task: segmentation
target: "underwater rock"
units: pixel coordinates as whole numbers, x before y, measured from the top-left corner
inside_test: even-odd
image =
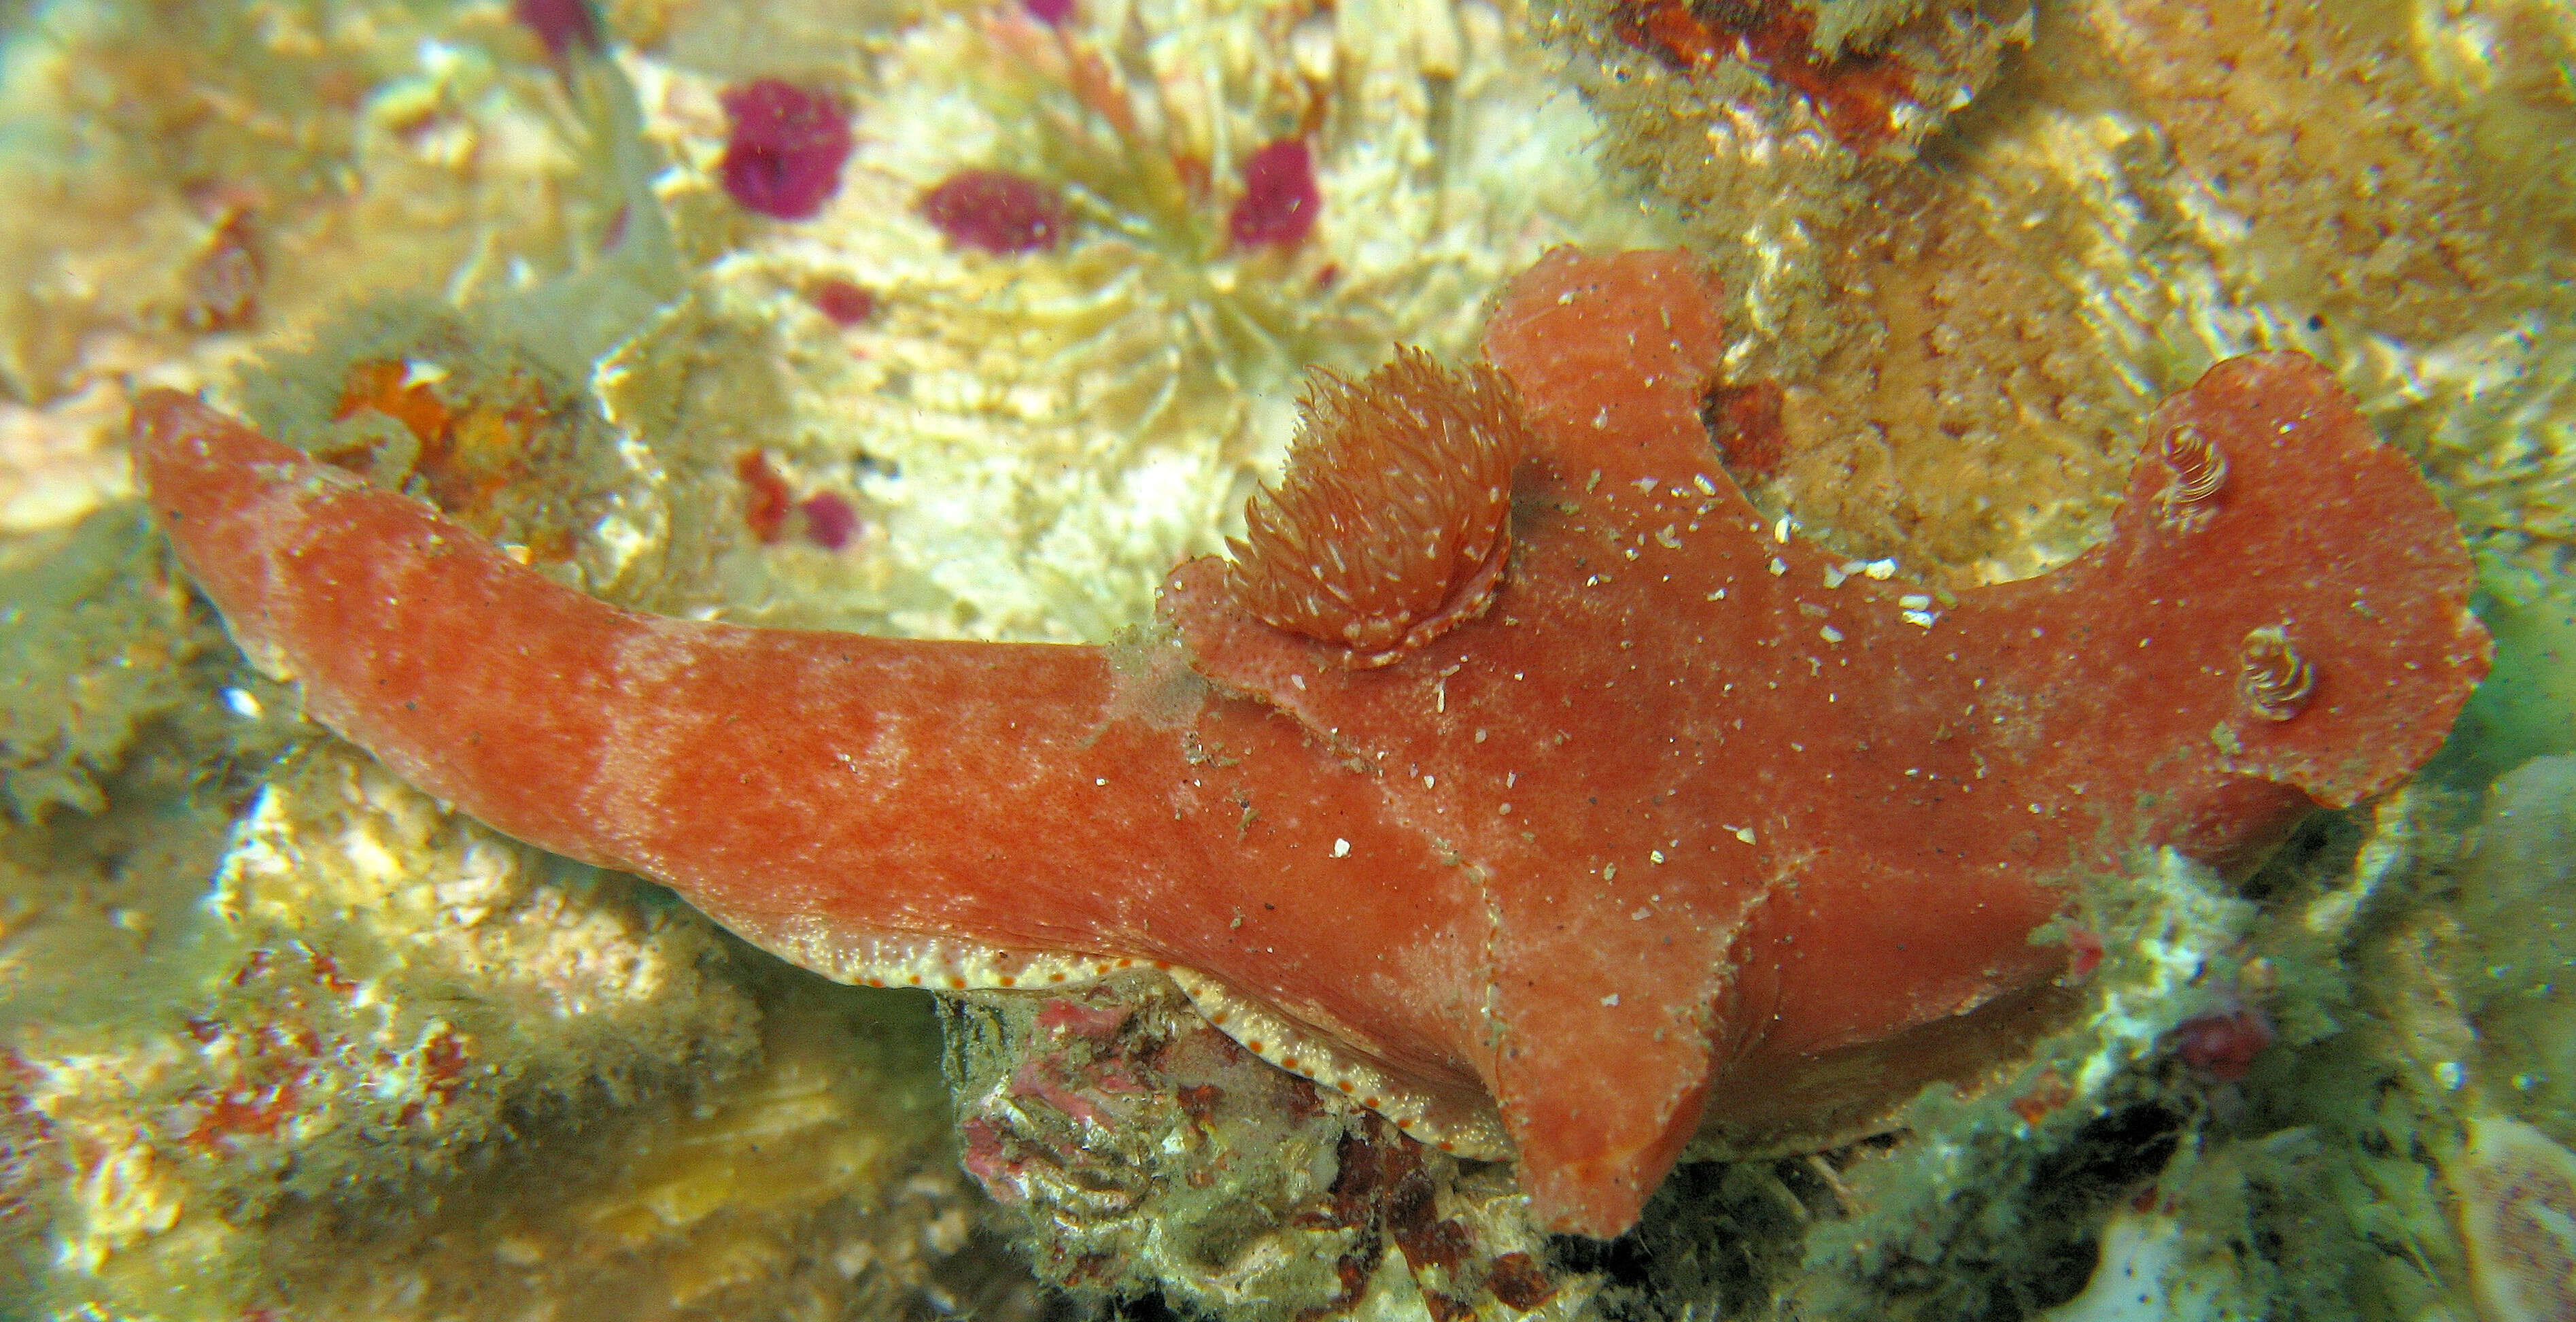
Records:
[[[107,806],[102,782],[112,779],[145,727],[177,715],[197,697],[199,661],[222,644],[191,615],[183,586],[166,576],[145,524],[129,508],[98,512],[69,529],[0,545],[0,681],[0,812],[27,822],[58,809],[97,814]]]
[[[1041,1277],[1086,1300],[1160,1295],[1167,1303],[1234,1320],[1398,1316],[1427,1308],[1431,1317],[1577,1316],[1592,1282],[1547,1268],[1545,1246],[1506,1167],[1463,1161],[1405,1137],[1343,1098],[1270,1066],[1212,1028],[1161,976],[1128,974],[1086,989],[1041,998],[972,992],[946,1001],[951,1077],[965,1168],[1019,1221]]]
[[[2457,1162],[2445,1171],[2459,1200],[2459,1221],[2474,1290],[2483,1322],[2551,1322],[2576,1315],[2576,1156],[2531,1125],[2496,1116],[2478,1116],[2468,1122],[2466,1144]]]
[[[2565,1133],[2576,1127],[2576,1014],[2564,993],[2576,966],[2576,831],[2576,756],[2562,754],[2532,759],[2497,779],[2489,789],[2471,847],[2457,869],[2461,1007],[2476,1026],[2476,1050],[2465,1063],[2520,1118]]]
[[[2491,563],[2483,567],[2479,612],[2497,640],[2494,669],[2463,712],[2459,736],[2445,758],[2453,773],[2472,779],[2503,778],[2536,758],[2576,751],[2576,592],[2566,578],[2550,579]]]
[[[499,6],[422,8],[374,3],[268,14],[225,5],[106,2],[33,13],[11,29],[13,59],[0,74],[0,152],[19,201],[0,222],[0,268],[10,272],[0,303],[0,531],[57,527],[133,490],[112,435],[136,388],[227,389],[245,356],[300,338],[350,300],[424,294],[470,299],[587,262],[627,199],[609,161],[618,136],[592,114],[585,51],[572,54],[573,82],[531,58],[538,46]]]
[[[547,885],[543,857],[454,821],[368,762],[326,747],[273,778],[235,834],[195,928],[183,933],[196,992],[177,1005],[146,1004],[181,1027],[113,1022],[87,1033],[52,1030],[17,1047],[33,1081],[25,1093],[74,1158],[67,1197],[53,1229],[69,1272],[113,1297],[197,1272],[219,1293],[243,1284],[218,1262],[258,1251],[254,1226],[285,1203],[381,1187],[456,1163],[505,1128],[504,1113],[601,1088],[625,1093],[691,1065],[720,1069],[748,1047],[749,1007],[700,968],[720,956],[707,934],[684,924],[652,927],[625,906],[622,884]],[[471,1001],[447,989],[475,986]]]
[[[186,1305],[212,1315],[427,1317],[481,1314],[530,1295],[629,1317],[701,1316],[708,1308],[765,1309],[792,1299],[839,1299],[856,1311],[1010,1289],[1001,1258],[976,1240],[974,1199],[948,1162],[927,1007],[742,968],[721,936],[630,881],[562,864],[455,817],[339,744],[301,751],[269,778],[188,925],[127,978],[129,1013],[88,1022],[62,1014],[10,1035],[9,1114],[42,1118],[41,1145],[20,1155],[63,1165],[34,1214],[54,1260],[30,1293],[64,1309]]]

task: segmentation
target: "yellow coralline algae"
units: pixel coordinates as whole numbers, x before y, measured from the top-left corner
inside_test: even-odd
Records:
[[[2576,1315],[2576,1156],[2534,1126],[2498,1116],[2477,1116],[2468,1121],[2466,1144],[2457,1161],[2445,1169],[2458,1202],[2458,1223],[2466,1248],[2471,1287],[2484,1322],[2560,1322]]]

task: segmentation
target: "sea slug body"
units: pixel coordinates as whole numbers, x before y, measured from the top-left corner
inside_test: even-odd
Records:
[[[2055,573],[1915,608],[1905,582],[1831,577],[1828,557],[1763,521],[1725,473],[1701,419],[1722,343],[1714,290],[1681,254],[1556,251],[1513,284],[1464,374],[1407,356],[1387,375],[1318,386],[1319,418],[1364,416],[1413,371],[1489,397],[1473,411],[1510,443],[1461,466],[1463,490],[1417,491],[1439,575],[1396,573],[1386,609],[1338,572],[1307,576],[1360,609],[1287,610],[1215,558],[1181,565],[1163,592],[1164,633],[1113,656],[1088,647],[916,642],[674,621],[625,612],[548,583],[412,499],[362,486],[168,391],[139,402],[134,446],[150,505],[252,659],[301,681],[308,710],[426,790],[544,848],[657,877],[751,940],[845,981],[1045,989],[1137,966],[1165,968],[1222,1032],[1433,1143],[1517,1162],[1535,1214],[1554,1230],[1621,1232],[1694,1132],[1787,1142],[1856,1133],[1926,1080],[1962,1077],[2024,1040],[2048,1008],[2066,953],[2028,938],[2061,910],[2069,881],[2163,846],[2222,863],[2260,846],[2302,809],[2385,793],[2435,749],[2486,662],[2458,532],[2404,458],[2378,442],[2325,370],[2293,354],[2228,361],[2157,411],[2149,435],[2192,431],[2189,471],[2141,462],[2107,541]],[[1378,428],[1324,426],[1244,555],[1255,585],[1296,567],[1366,556],[1301,490],[1367,490],[1334,467],[1386,453]]]

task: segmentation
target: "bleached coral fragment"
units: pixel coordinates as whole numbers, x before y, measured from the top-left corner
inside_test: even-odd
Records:
[[[2481,1115],[2469,1119],[2465,1149],[2444,1171],[2458,1198],[2458,1224],[2466,1247],[2471,1286],[2485,1322],[2547,1322],[2576,1315],[2576,1157],[2535,1126],[2501,1116]]]
[[[147,1143],[145,1129],[130,1117],[89,1127],[75,1125],[77,1159],[69,1176],[67,1206],[56,1227],[60,1259],[74,1270],[94,1275],[102,1270],[109,1257],[171,1230],[180,1220],[189,1199],[169,1160]],[[99,1067],[126,1071],[136,1064],[129,1059],[89,1059],[65,1061],[47,1071],[51,1088],[80,1088]]]
[[[2249,1317],[2243,1287],[2223,1256],[2209,1252],[2191,1226],[2172,1216],[2125,1210],[2113,1215],[2102,1230],[2098,1264],[2081,1294],[2040,1316],[2042,1322],[2209,1322]]]

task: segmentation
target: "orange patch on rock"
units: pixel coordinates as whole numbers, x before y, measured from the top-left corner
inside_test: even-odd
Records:
[[[1911,74],[1893,57],[1847,52],[1823,57],[1813,47],[1814,18],[1789,0],[1625,0],[1613,10],[1613,30],[1629,45],[1649,52],[1676,71],[1699,72],[1734,54],[1807,100],[1838,143],[1861,152],[1888,142],[1897,133],[1896,107],[1913,99]]]
[[[371,360],[351,365],[331,416],[336,423],[372,409],[400,423],[419,446],[406,475],[439,508],[487,537],[499,535],[510,513],[535,482],[542,438],[549,425],[547,402],[533,382],[513,381],[493,398],[475,397],[454,403],[441,394],[435,382],[417,379],[410,364],[399,360]],[[573,545],[568,531],[546,527],[528,539],[531,557],[551,564],[570,557]],[[353,471],[366,471],[375,456],[361,448],[322,452],[322,459]]]

